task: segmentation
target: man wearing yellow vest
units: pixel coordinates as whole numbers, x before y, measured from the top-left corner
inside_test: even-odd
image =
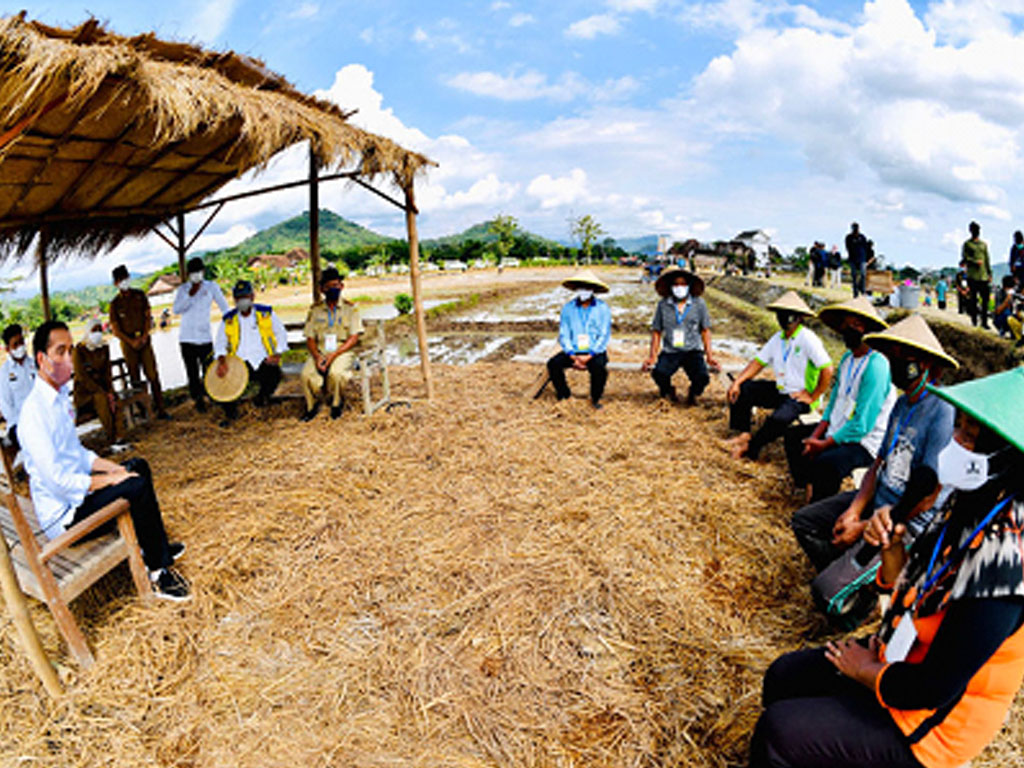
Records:
[[[282,355],[288,348],[286,327],[269,305],[254,304],[254,288],[249,280],[239,280],[232,289],[236,308],[225,313],[217,331],[214,343],[214,351],[217,361],[216,375],[223,378],[228,372],[226,357],[230,354],[236,355],[244,361],[249,369],[251,380],[258,382],[259,390],[254,402],[259,407],[267,405],[281,378],[280,360]],[[220,425],[227,427],[237,416],[237,400],[224,403],[225,419]]]

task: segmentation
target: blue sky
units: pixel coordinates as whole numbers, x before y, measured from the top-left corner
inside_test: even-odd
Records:
[[[590,2],[330,2],[326,0],[233,0],[150,3],[92,0],[88,11],[124,35],[147,31],[259,57],[302,89],[359,110],[353,121],[426,153],[441,163],[417,188],[422,236],[449,234],[502,212],[516,216],[525,227],[552,238],[568,239],[568,217],[590,212],[615,237],[657,233],[712,241],[753,227],[767,230],[784,252],[817,239],[839,244],[853,219],[892,263],[954,264],[969,221],[979,220],[995,261],[1003,261],[1024,210],[1024,128],[1024,0],[975,0],[840,2],[765,0],[597,0]],[[222,247],[307,207],[301,192],[229,206],[198,244],[200,248]],[[136,271],[160,266],[174,256],[160,240],[150,238],[129,243],[91,265],[70,263],[56,278],[57,286],[105,280],[111,265],[126,260]],[[378,231],[401,236],[402,217],[363,192],[335,185],[323,191],[323,205]],[[303,176],[304,149],[287,152],[258,178],[233,181],[231,190]],[[87,15],[78,2],[43,2],[29,8],[29,16],[51,24],[74,25]]]

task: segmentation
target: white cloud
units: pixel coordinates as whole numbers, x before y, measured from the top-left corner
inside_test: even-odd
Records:
[[[1012,215],[1009,211],[994,205],[982,205],[978,207],[978,212],[980,215],[996,219],[1002,221],[1012,221]]]
[[[645,11],[651,13],[657,9],[661,0],[607,0],[607,6],[613,10],[627,13],[637,11]]]
[[[517,13],[510,18],[508,22],[509,26],[517,28],[529,24],[535,23],[536,21],[535,17],[528,13]]]
[[[197,0],[193,4],[192,10],[184,10],[181,18],[185,19],[182,31],[186,37],[191,37],[208,44],[212,44],[218,40],[230,21],[238,5],[239,0],[218,0],[218,2],[201,2]]]
[[[495,173],[490,173],[470,186],[466,191],[459,191],[445,197],[440,204],[445,209],[452,210],[474,206],[495,206],[513,199],[519,191],[519,184],[501,182]]]
[[[373,43],[375,38],[375,32],[373,27],[367,27],[360,32],[359,36],[362,41],[368,45]]]
[[[436,25],[440,32],[430,32],[420,26],[416,27],[410,39],[430,50],[441,49],[450,49],[462,53],[470,53],[474,48],[453,30],[458,26],[451,19],[442,19]]]
[[[527,194],[539,200],[542,208],[546,209],[565,206],[586,198],[587,174],[580,168],[574,168],[567,176],[553,177],[548,174],[543,174],[536,177],[530,182],[527,188]]]
[[[318,4],[311,2],[303,2],[296,8],[287,14],[288,18],[303,20],[310,19],[316,16],[319,12],[320,8]]]
[[[920,231],[926,229],[927,225],[923,219],[913,216],[904,216],[901,221],[901,226],[908,231]]]
[[[508,101],[522,101],[540,99],[546,99],[556,101],[568,101],[580,95],[586,88],[586,84],[578,74],[571,72],[563,74],[557,82],[549,82],[547,76],[532,69],[521,74],[505,76],[489,71],[471,73],[467,72],[460,73],[446,81],[449,86],[476,94]]]
[[[614,35],[621,31],[621,23],[617,17],[607,14],[596,14],[572,23],[565,31],[565,36],[582,39],[593,39],[600,35]]]
[[[491,4],[490,9],[493,11],[498,11],[507,9],[511,8],[511,4],[502,0],[496,0]]]
[[[411,37],[412,41],[420,43],[427,43],[430,39],[429,35],[421,27],[417,27],[414,31]]]
[[[250,223],[242,223],[230,226],[226,231],[214,234],[204,234],[198,238],[194,247],[195,251],[203,251],[216,250],[233,246],[257,233],[257,229]]]

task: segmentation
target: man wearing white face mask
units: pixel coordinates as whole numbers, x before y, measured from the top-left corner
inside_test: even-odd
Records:
[[[288,350],[287,332],[283,323],[270,306],[254,303],[254,288],[249,280],[238,280],[233,289],[236,308],[225,314],[217,332],[214,343],[214,353],[216,357],[216,375],[221,378],[228,374],[227,355],[236,355],[244,361],[250,370],[250,374],[258,383],[259,389],[254,402],[259,407],[267,405],[282,377],[280,365],[281,355]],[[225,419],[220,426],[227,427],[237,416],[237,401],[224,402]]]
[[[7,437],[16,452],[19,448],[17,429],[21,407],[32,388],[36,373],[35,365],[27,355],[22,327],[16,323],[6,327],[3,332],[3,340],[8,356],[0,369],[0,409],[7,426]]]
[[[559,341],[562,350],[548,361],[547,370],[558,400],[569,399],[571,392],[566,381],[565,369],[570,368],[589,371],[590,376],[590,395],[593,406],[598,409],[607,379],[607,348],[611,332],[611,313],[607,303],[595,297],[595,293],[608,293],[608,287],[589,270],[584,270],[563,282],[563,286],[575,292],[576,296],[565,305],[561,311]]]
[[[169,419],[169,415],[165,410],[156,360],[150,337],[153,323],[147,296],[144,292],[131,286],[128,270],[123,264],[112,270],[113,282],[118,288],[118,293],[110,302],[109,313],[111,330],[121,343],[121,348],[133,385],[140,385],[140,366],[149,383],[158,418]]]
[[[188,380],[190,394],[199,412],[206,412],[205,392],[202,379],[204,369],[213,352],[210,318],[211,305],[216,302],[222,316],[230,309],[221,289],[215,282],[205,279],[205,267],[202,259],[193,256],[187,264],[188,281],[177,289],[173,305],[173,313],[182,315],[179,331],[180,349]]]
[[[90,325],[84,340],[75,345],[73,356],[74,378],[73,400],[77,411],[86,406],[91,406],[102,425],[110,443],[116,442],[116,424],[114,420],[114,395],[109,348],[104,342],[101,322],[95,319]]]
[[[671,379],[681,367],[691,382],[686,400],[687,405],[693,405],[710,381],[708,370],[717,371],[718,367],[711,348],[711,318],[703,297],[704,281],[693,273],[677,267],[667,270],[661,274],[655,284],[656,291],[663,297],[657,305],[651,327],[651,339],[649,355],[643,364],[643,370],[650,370],[662,397],[676,402],[677,398]]]

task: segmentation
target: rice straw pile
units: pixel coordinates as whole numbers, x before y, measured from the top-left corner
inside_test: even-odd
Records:
[[[522,395],[539,369],[507,363],[436,369],[438,401],[373,416],[299,424],[289,405],[274,407],[267,422],[250,415],[229,432],[187,407],[136,444],[152,464],[168,528],[189,544],[180,568],[192,581],[196,600],[184,606],[136,600],[125,572],[115,574],[74,605],[97,654],[97,667],[84,674],[65,656],[47,613],[37,605],[33,613],[69,690],[64,703],[49,703],[33,677],[7,618],[0,628],[0,765],[85,766],[724,766],[742,763],[759,703],[761,675],[772,658],[822,630],[805,589],[810,572],[786,525],[794,505],[776,446],[762,467],[737,469],[720,444],[726,433],[717,383],[697,408],[687,410],[655,401],[647,376],[613,372],[604,410],[595,413],[584,399],[531,401]],[[977,765],[1020,764],[1020,718]],[[398,391],[414,391],[418,371],[398,370]]]

